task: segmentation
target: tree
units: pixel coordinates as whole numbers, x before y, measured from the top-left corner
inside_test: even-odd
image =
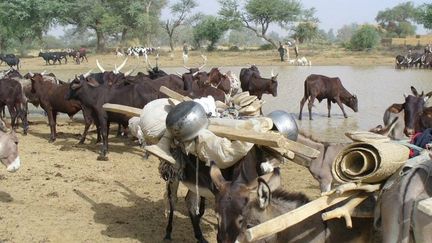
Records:
[[[3,38],[18,40],[17,41],[19,42],[21,55],[24,55],[25,47],[36,41],[41,41],[42,39],[43,32],[47,30],[52,23],[57,11],[59,4],[52,0],[12,0],[8,1],[0,1],[0,25],[2,26],[0,32],[2,49],[5,49],[8,41]]]
[[[417,10],[412,2],[405,2],[407,3],[402,3],[390,9],[388,8],[383,11],[379,11],[375,19],[382,28],[386,30],[386,36],[391,37],[404,37],[415,34],[416,27],[410,22],[415,20]]]
[[[297,40],[301,43],[314,39],[318,34],[318,28],[316,24],[312,22],[302,22],[304,23],[299,23],[294,29],[294,33],[291,37]]]
[[[373,48],[378,45],[380,38],[378,33],[375,27],[370,25],[362,25],[354,34],[351,38],[350,43],[350,48],[354,50],[363,50]]]
[[[313,11],[303,9],[301,3],[296,0],[247,0],[243,9],[239,5],[238,1],[234,0],[219,0],[221,7],[218,14],[233,28],[237,28],[241,26],[251,30],[259,37],[264,39],[276,48],[278,47],[277,43],[271,38],[267,34],[268,29],[271,24],[278,24],[281,26],[288,26],[293,23],[311,17],[310,15]]]
[[[215,49],[215,45],[218,41],[228,29],[226,22],[214,16],[205,16],[194,28],[193,34],[195,43],[199,46],[201,45],[201,42],[205,40],[210,42],[207,48],[210,52]]]
[[[418,8],[417,13],[417,21],[418,23],[423,25],[426,29],[428,29],[432,30],[432,4],[424,4]]]
[[[59,19],[61,23],[74,25],[79,30],[92,29],[96,34],[96,52],[102,52],[105,48],[106,38],[111,35],[115,35],[121,32],[123,42],[129,30],[135,30],[144,33],[148,46],[150,43],[150,37],[158,24],[160,12],[165,1],[147,0],[116,1],[92,0],[82,0],[70,1],[62,0],[63,8],[65,11],[63,15],[59,15]]]
[[[354,33],[358,30],[359,26],[358,24],[354,23],[351,24],[342,26],[337,32],[337,40],[343,43],[346,43],[350,41]]]
[[[197,6],[197,3],[193,0],[178,0],[180,1],[174,4],[170,7],[171,11],[171,14],[173,18],[166,20],[165,24],[163,26],[169,37],[169,43],[171,51],[172,53],[174,50],[174,40],[173,40],[176,28],[183,24],[183,23],[187,17],[191,10]]]

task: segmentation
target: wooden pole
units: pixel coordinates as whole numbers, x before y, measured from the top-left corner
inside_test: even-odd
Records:
[[[176,100],[183,101],[191,101],[192,99],[190,97],[186,96],[184,96],[164,86],[161,86],[159,91],[164,94],[171,98],[178,99]]]
[[[142,109],[140,109],[133,107],[122,105],[109,103],[105,103],[103,106],[103,109],[110,112],[114,112],[123,114],[129,116],[134,117],[132,116],[137,116],[139,117],[141,115]]]
[[[323,210],[335,204],[345,200],[361,192],[362,191],[348,191],[340,195],[336,194],[327,196],[323,196],[300,207],[289,212],[267,221],[249,229],[246,232],[246,237],[249,242],[256,241],[272,235],[284,230]]]

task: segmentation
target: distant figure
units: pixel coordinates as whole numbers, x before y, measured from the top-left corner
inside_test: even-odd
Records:
[[[430,53],[432,53],[432,48],[431,44],[427,44],[424,50],[424,52],[425,54]]]
[[[294,49],[296,57],[296,59],[298,59],[298,55],[299,55],[298,51],[298,47],[296,41],[294,44]]]
[[[279,42],[279,46],[278,51],[280,55],[281,62],[284,62],[285,50],[285,49],[282,44],[283,43]]]
[[[188,46],[185,41],[184,43],[183,41],[183,58],[184,64],[187,64],[188,60],[188,55],[189,49],[188,51]]]

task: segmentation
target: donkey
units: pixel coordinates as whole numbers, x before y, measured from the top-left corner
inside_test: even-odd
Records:
[[[21,162],[18,153],[18,139],[14,131],[12,130],[8,133],[5,132],[5,127],[4,127],[2,122],[0,121],[1,130],[0,131],[0,159],[2,163],[6,166],[8,172],[16,172],[20,167]]]
[[[211,198],[216,198],[216,211],[219,215],[218,240],[220,243],[224,239],[230,239],[234,241],[239,231],[235,231],[232,235],[226,235],[227,229],[236,224],[236,219],[242,212],[242,208],[246,203],[240,195],[233,192],[239,189],[237,186],[231,187],[230,184],[237,185],[242,184],[256,183],[256,179],[260,174],[260,163],[267,161],[267,154],[262,150],[254,146],[245,157],[234,165],[226,169],[220,170],[214,165],[210,167],[204,165],[202,161],[199,162],[198,175],[199,198],[196,189],[196,157],[192,155],[186,155],[182,153],[181,149],[177,148],[171,151],[177,162],[181,166],[181,170],[176,170],[173,165],[167,162],[162,162],[158,169],[161,175],[167,182],[167,192],[169,207],[168,223],[166,229],[165,239],[171,239],[175,198],[178,185],[178,179],[189,189],[185,198],[196,239],[201,243],[207,242],[203,236],[199,223],[201,218],[205,211],[205,200]],[[267,177],[271,177],[272,174],[268,174]],[[226,178],[231,181],[225,181]]]
[[[366,219],[353,218],[353,228],[348,230],[344,224],[343,220],[338,219],[325,222],[321,219],[321,211],[289,228],[283,231],[257,242],[275,243],[300,242],[311,242],[315,243],[322,242],[368,242],[372,235],[373,224],[372,220]],[[255,195],[251,195],[246,206],[244,207],[242,217],[239,221],[240,233],[236,242],[245,242],[245,237],[244,233],[247,229],[252,227],[295,209],[309,202],[309,200],[303,193],[290,193],[281,189],[277,189],[258,178],[258,188]]]
[[[383,235],[383,243],[398,242],[432,242],[432,231],[431,216],[422,215],[417,206],[420,201],[432,197],[432,160],[425,155],[420,155],[417,159],[411,160],[407,163],[387,181],[383,188],[375,210],[375,224],[381,227]]]

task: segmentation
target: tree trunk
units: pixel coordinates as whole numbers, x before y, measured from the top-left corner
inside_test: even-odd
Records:
[[[99,30],[96,30],[97,44],[96,48],[96,52],[99,53],[103,52],[105,49],[105,40],[103,32]]]
[[[124,44],[126,40],[126,36],[128,32],[128,29],[127,28],[123,28],[121,36],[121,40],[120,41],[122,45]]]
[[[174,46],[173,37],[173,33],[172,33],[170,34],[169,35],[169,42],[170,48],[172,53],[174,53]]]

